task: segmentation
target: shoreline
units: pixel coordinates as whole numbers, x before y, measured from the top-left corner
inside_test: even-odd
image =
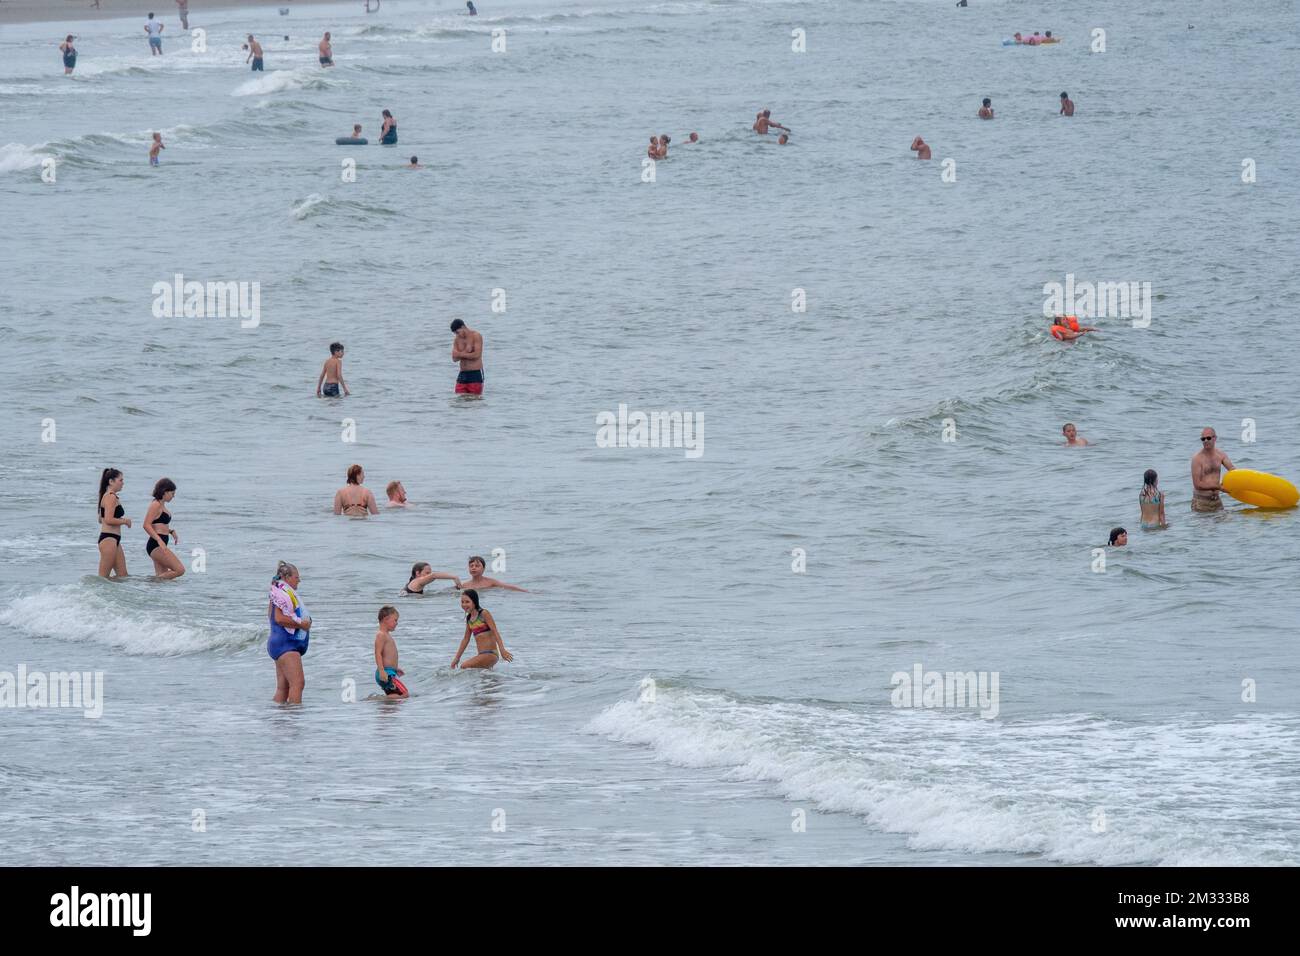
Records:
[[[165,25],[179,24],[179,9],[173,0],[102,0],[102,9],[93,9],[90,0],[0,0],[0,26],[37,23],[56,23],[139,18],[142,22],[151,9]],[[198,26],[194,19],[209,11],[248,8],[275,8],[295,5],[294,0],[191,0],[189,10],[192,26]],[[299,6],[336,5],[344,4],[354,6],[362,12],[365,0],[310,0]]]

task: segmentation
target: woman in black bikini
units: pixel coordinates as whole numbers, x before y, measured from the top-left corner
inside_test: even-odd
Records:
[[[77,57],[77,52],[74,45],[74,39],[73,35],[67,35],[65,41],[61,44],[59,48],[62,54],[63,64],[65,68],[65,75],[71,75],[75,68]]]
[[[113,468],[105,468],[102,473],[99,489],[97,512],[101,522],[98,546],[100,557],[98,575],[105,578],[127,576],[126,560],[121,547],[121,527],[131,527],[131,518],[124,517],[125,511],[119,500],[119,494],[125,481],[122,472]]]
[[[185,567],[178,557],[168,546],[172,537],[179,544],[179,535],[170,526],[172,518],[165,508],[166,504],[174,499],[176,484],[166,477],[156,483],[153,493],[153,498],[147,510],[142,526],[148,537],[146,553],[153,560],[157,576],[164,581],[184,575]]]
[[[453,574],[445,572],[435,572],[431,570],[431,566],[426,562],[417,562],[412,568],[410,577],[402,592],[409,595],[423,595],[426,584],[438,579],[454,581],[457,589],[461,587],[461,580]]]
[[[466,613],[466,625],[464,635],[451,666],[454,671],[458,666],[464,669],[489,669],[497,663],[498,657],[508,662],[513,660],[513,656],[505,647],[491,613],[481,608],[477,592],[471,588],[461,594],[461,607]],[[460,662],[472,635],[476,641],[476,654],[462,664]]]

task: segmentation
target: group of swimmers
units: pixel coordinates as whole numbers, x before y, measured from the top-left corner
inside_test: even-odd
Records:
[[[1227,454],[1217,448],[1217,434],[1213,428],[1205,427],[1200,435],[1201,449],[1191,457],[1192,500],[1190,510],[1200,513],[1211,513],[1224,510],[1221,479],[1223,470],[1233,471],[1235,466]],[[1158,473],[1153,469],[1147,469],[1143,475],[1143,484],[1139,496],[1139,517],[1141,530],[1162,530],[1168,528],[1165,510],[1166,500],[1158,484]],[[1067,447],[1082,447],[1090,444],[1079,434],[1074,423],[1067,423],[1061,427]],[[1108,538],[1108,545],[1118,547],[1127,546],[1128,534],[1123,526],[1111,528]]]
[[[922,136],[917,135],[909,148],[915,152],[919,160],[928,160],[932,158],[931,147],[923,140]],[[1059,97],[1059,108],[1058,115],[1072,117],[1075,112],[1075,105],[1069,96],[1068,91],[1062,91]],[[984,97],[977,112],[978,119],[991,120],[996,117],[991,98]],[[1050,42],[1059,42],[1059,40],[1054,40]],[[785,138],[783,133],[782,142]]]
[[[454,389],[455,394],[482,396],[484,384],[483,353],[483,338],[481,333],[471,328],[461,319],[456,319],[449,325],[454,336],[451,351],[451,361],[458,363],[459,369]],[[343,375],[342,364],[346,347],[340,342],[334,342],[329,345],[330,356],[324,361],[316,387],[316,396],[326,398],[342,398],[351,394]]]

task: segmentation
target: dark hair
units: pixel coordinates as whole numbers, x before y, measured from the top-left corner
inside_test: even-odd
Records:
[[[477,590],[473,589],[466,589],[462,591],[462,595],[469,597],[473,604],[475,611],[482,611]],[[467,612],[466,617],[467,623],[470,619],[472,614]]]
[[[413,166],[418,163],[418,156],[412,155],[410,158],[410,162]]]
[[[1060,98],[1064,99],[1068,98],[1068,93],[1063,91],[1060,95]]]
[[[171,479],[163,477],[157,482],[153,490],[153,499],[161,501],[166,493],[176,491],[176,485]]]
[[[413,565],[408,583],[419,575],[422,569],[430,568],[430,565],[426,562],[418,562]]]
[[[465,322],[459,318],[452,321],[450,325],[450,330],[454,332],[465,326]]]
[[[486,562],[481,556],[475,555],[471,555],[467,563],[472,563],[477,562],[481,564],[486,568]]]
[[[381,111],[383,116],[388,118],[392,118],[392,114],[387,108]]]
[[[329,349],[331,354],[334,354],[340,351],[344,351],[344,345],[339,342],[334,342],[330,344]]]
[[[1144,472],[1143,480],[1145,486],[1153,486],[1156,484],[1158,477],[1157,472],[1153,469],[1149,469]]]
[[[347,469],[347,484],[359,484],[357,478],[363,470],[362,466],[358,464],[354,464]]]
[[[1114,546],[1119,536],[1127,533],[1123,527],[1115,527],[1110,531],[1109,538],[1109,545]]]
[[[982,106],[989,106],[991,103],[991,99],[986,97],[982,101]]]
[[[75,38],[72,34],[68,34],[66,38],[65,42],[71,41]]]
[[[397,615],[398,613],[397,609],[390,605],[386,605],[379,608],[377,619],[381,624],[385,618],[391,615]]]
[[[99,492],[96,500],[97,514],[103,514],[102,500],[110,482],[121,476],[122,472],[114,468],[105,468],[102,473],[99,488]]]

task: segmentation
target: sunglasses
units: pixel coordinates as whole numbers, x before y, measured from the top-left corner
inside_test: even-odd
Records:
[[[1202,436],[1201,439],[1202,442],[1214,441],[1216,436]]]

